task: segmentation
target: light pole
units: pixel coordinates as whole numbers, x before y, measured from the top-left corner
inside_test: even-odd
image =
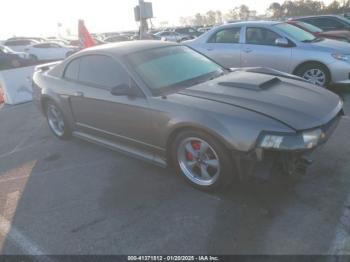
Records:
[[[61,38],[61,33],[62,23],[59,22],[57,23],[58,37]]]
[[[143,0],[139,0],[139,8],[140,24],[140,31],[139,38],[141,41],[144,33],[144,24],[143,26],[144,21],[143,16],[143,10],[144,2]]]

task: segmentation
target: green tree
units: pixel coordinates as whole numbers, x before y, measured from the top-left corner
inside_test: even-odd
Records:
[[[267,10],[271,17],[275,18],[279,18],[283,17],[283,12],[282,5],[280,3],[276,2],[273,3],[269,5],[268,10]]]
[[[243,6],[242,4],[239,8],[239,13],[238,15],[240,20],[248,20],[250,13],[249,7],[243,4]]]
[[[215,20],[216,24],[221,24],[223,21],[223,15],[221,11],[217,10],[215,13]]]
[[[210,25],[214,25],[216,22],[216,13],[213,11],[211,10],[207,12],[206,15],[206,24]]]
[[[192,24],[192,25],[197,26],[201,26],[205,24],[206,22],[206,18],[202,15],[199,13],[197,13],[194,18]]]
[[[224,18],[227,22],[234,21],[238,20],[239,18],[238,11],[237,13],[237,8],[229,10],[229,12],[225,14],[224,14],[223,18],[224,16]]]

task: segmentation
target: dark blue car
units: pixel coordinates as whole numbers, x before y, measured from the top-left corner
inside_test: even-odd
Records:
[[[0,46],[0,70],[9,69],[24,66],[28,66],[32,64],[33,64],[33,62],[31,58],[24,53],[17,52],[13,51],[5,46]]]

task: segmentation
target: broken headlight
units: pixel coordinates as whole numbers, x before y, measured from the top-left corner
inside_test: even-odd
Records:
[[[311,149],[317,146],[321,140],[325,138],[325,135],[322,130],[318,128],[318,129],[309,130],[295,134],[268,133],[264,133],[262,134],[258,144],[259,147],[267,149],[290,150],[298,150]]]

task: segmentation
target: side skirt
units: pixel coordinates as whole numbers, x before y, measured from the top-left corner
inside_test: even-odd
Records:
[[[167,166],[167,162],[162,159],[150,153],[123,145],[112,142],[105,139],[77,131],[73,131],[73,136],[92,143],[106,147],[115,151],[117,151],[127,155],[141,160],[146,161],[164,168],[168,167]]]

